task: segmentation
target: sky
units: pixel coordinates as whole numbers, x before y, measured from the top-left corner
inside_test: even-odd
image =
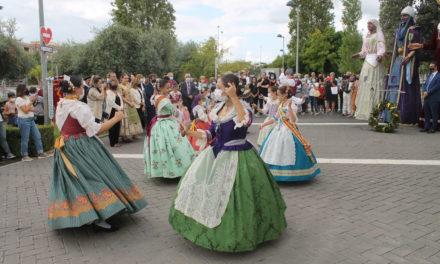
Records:
[[[211,36],[217,37],[218,31],[222,32],[219,37],[221,47],[229,49],[224,58],[225,61],[242,60],[257,62],[271,62],[278,55],[282,55],[283,39],[275,37],[279,34],[285,35],[285,46],[291,38],[288,32],[288,16],[290,9],[286,5],[287,0],[185,0],[170,0],[174,7],[176,19],[175,23],[177,39],[184,42],[191,40],[198,42],[203,42]],[[45,25],[52,29],[53,35],[52,41],[58,43],[69,41],[86,42],[94,38],[96,29],[102,28],[112,23],[110,14],[112,0],[44,0]],[[26,42],[39,40],[38,0],[0,0],[0,6],[4,6],[0,13],[0,19],[16,18],[18,26],[16,37]],[[372,18],[378,18],[379,10],[379,0],[361,0],[363,16],[359,22],[358,27],[361,32],[366,32],[367,21]],[[340,0],[332,0],[335,8],[331,11],[335,14],[334,24],[337,30],[342,30],[341,18],[342,14],[342,4]]]

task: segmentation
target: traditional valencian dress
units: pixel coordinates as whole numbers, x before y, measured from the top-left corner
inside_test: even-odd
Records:
[[[134,213],[145,207],[147,203],[137,188],[130,180],[120,166],[95,135],[101,129],[101,124],[95,123],[95,117],[87,105],[77,100],[62,99],[58,104],[56,115],[56,123],[61,132],[61,136],[56,141],[54,156],[53,169],[49,192],[48,221],[50,228],[57,229],[78,227],[96,220],[104,220],[120,212]]]
[[[121,122],[120,136],[134,136],[143,133],[142,124],[138,113],[136,108],[124,103],[124,117]],[[133,96],[130,91],[130,86],[126,86],[122,84],[119,84],[119,90],[123,96],[123,97],[132,102],[134,102]]]
[[[176,178],[184,175],[193,160],[195,156],[194,150],[186,137],[182,137],[179,130],[179,124],[174,120],[174,116],[177,111],[169,99],[165,96],[156,96],[154,100],[156,107],[156,117],[152,120],[148,129],[144,144],[144,149],[145,171],[148,177],[155,178],[153,177]]]
[[[280,105],[276,118],[278,119],[277,126],[272,129],[260,149],[260,155],[270,170],[277,181],[304,181],[309,180],[315,177],[320,173],[320,169],[318,168],[316,159],[309,145],[304,139],[295,124],[291,124],[287,116],[288,106]],[[292,109],[295,113],[297,109],[296,104],[292,104]]]
[[[210,123],[208,115],[205,108],[201,105],[196,105],[192,110],[195,119],[193,120],[191,128],[191,131],[205,131],[209,129],[210,125]],[[188,136],[188,138],[195,151],[202,151],[206,145],[207,144],[206,140],[203,140]]]
[[[279,104],[279,99],[274,100],[270,98],[265,105],[263,109],[264,114],[268,115],[267,116],[263,123],[265,123],[275,118],[278,110]],[[264,127],[260,130],[258,140],[257,142],[258,146],[261,146],[268,134],[277,124],[277,122],[275,122],[271,124]]]
[[[377,33],[372,34],[368,33],[363,42],[362,50],[360,54],[361,58],[365,58],[365,59],[360,76],[360,85],[358,88],[356,99],[356,107],[355,118],[361,120],[367,120],[370,118],[370,114],[373,108],[379,103],[380,103],[384,88],[384,78],[385,74],[383,65],[377,61],[377,56],[384,56],[385,52],[385,43],[384,36],[377,21],[378,20],[370,20],[370,22],[376,25]]]
[[[278,186],[251,143],[246,140],[246,134],[252,118],[251,109],[247,110],[246,120],[239,122],[235,109],[229,115],[218,118],[217,114],[223,107],[225,103],[218,103],[211,112],[212,123],[209,130],[205,131],[207,139],[215,138],[212,144],[200,153],[179,183],[176,195],[170,211],[169,221],[172,227],[184,237],[198,245],[212,250],[226,252],[237,252],[254,250],[260,243],[279,238],[286,227],[284,212],[286,208]]]

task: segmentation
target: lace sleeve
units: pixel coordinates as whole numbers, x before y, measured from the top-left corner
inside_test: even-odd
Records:
[[[101,124],[99,124],[95,122],[95,118],[93,114],[88,106],[82,103],[77,105],[78,106],[76,110],[71,112],[72,117],[78,120],[79,124],[86,130],[86,133],[88,137],[92,137],[96,135],[99,131],[101,128]]]
[[[251,125],[252,121],[252,112],[246,108],[245,107],[246,115],[245,113],[245,118],[240,122],[237,115],[233,119],[233,120],[235,124],[234,130],[235,129],[243,127],[249,127]]]

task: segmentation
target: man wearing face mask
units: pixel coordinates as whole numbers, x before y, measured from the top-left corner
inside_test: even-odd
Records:
[[[440,75],[438,71],[440,67],[440,62],[432,62],[429,67],[430,73],[424,85],[423,89],[424,105],[423,107],[425,119],[424,128],[420,132],[434,133],[437,131],[438,127],[439,112],[440,98]]]
[[[193,119],[192,112],[192,104],[194,96],[198,95],[198,91],[195,86],[194,82],[192,82],[191,76],[189,73],[185,74],[185,81],[180,84],[180,90],[182,94],[183,100],[183,105],[187,107],[192,119]]]
[[[150,99],[154,94],[154,85],[156,82],[157,75],[155,74],[150,74],[146,80],[147,83],[141,83],[141,87],[144,93],[145,106],[146,110],[145,109],[146,123],[146,127],[148,127],[151,121],[155,116],[156,115],[155,111],[155,107],[152,104]]]

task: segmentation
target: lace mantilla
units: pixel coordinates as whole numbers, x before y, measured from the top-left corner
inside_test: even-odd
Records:
[[[217,124],[221,124],[231,121],[229,120],[233,120],[236,125],[235,125],[234,129],[240,128],[244,126],[248,126],[251,124],[252,120],[252,110],[248,103],[244,102],[245,101],[240,101],[247,112],[246,116],[245,114],[245,119],[240,122],[239,122],[236,110],[235,107],[228,115],[221,117],[220,118],[217,114],[223,107],[225,103],[225,102],[218,103],[212,110],[210,115],[211,121]]]

